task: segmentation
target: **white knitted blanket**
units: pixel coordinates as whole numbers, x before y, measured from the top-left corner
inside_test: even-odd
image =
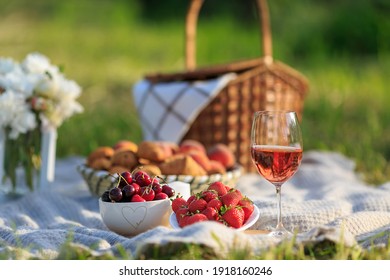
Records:
[[[193,243],[205,245],[219,253],[227,252],[232,248],[249,245],[255,254],[276,243],[273,239],[263,234],[254,235],[236,231],[219,224],[210,222],[200,223],[178,230],[161,226],[131,238],[122,237],[106,229],[100,217],[97,198],[90,195],[87,187],[75,167],[85,160],[79,156],[65,159],[57,160],[55,183],[53,187],[47,190],[40,190],[16,200],[8,201],[3,198],[0,207],[0,256],[3,251],[23,247],[27,255],[21,257],[35,257],[47,259],[57,258],[61,246],[71,239],[73,243],[90,249],[92,254],[119,254],[118,245],[126,250],[129,255],[135,257],[149,245],[157,244],[164,246],[180,243]],[[390,182],[379,186],[368,186],[354,171],[354,162],[339,154],[312,151],[305,153],[301,167],[295,176],[282,187],[282,198],[284,225],[289,229],[298,231],[297,243],[343,242],[348,246],[360,246],[364,248],[387,245],[390,235]],[[276,218],[275,188],[256,174],[248,174],[240,178],[237,187],[255,201],[260,210],[260,219],[251,229],[265,229],[269,226],[274,226]]]

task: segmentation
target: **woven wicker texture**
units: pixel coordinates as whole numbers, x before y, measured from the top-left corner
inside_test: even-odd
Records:
[[[256,172],[250,156],[250,132],[252,119],[254,112],[262,110],[288,110],[297,112],[299,118],[302,119],[304,101],[308,88],[308,81],[302,74],[281,62],[274,61],[272,55],[272,43],[267,2],[263,0],[257,0],[259,19],[263,46],[263,55],[258,59],[237,62],[210,67],[196,68],[196,60],[195,55],[196,51],[195,42],[197,17],[204,0],[192,0],[188,9],[186,25],[186,71],[182,73],[148,75],[146,78],[154,83],[178,80],[205,80],[228,73],[232,72],[237,74],[237,78],[229,83],[219,93],[207,107],[202,110],[182,139],[193,139],[201,141],[207,148],[217,143],[226,143],[234,153],[239,163],[246,172]]]
[[[236,183],[240,177],[242,173],[242,166],[236,166],[231,170],[230,170],[224,174],[216,174],[201,176],[179,175],[160,175],[159,177],[165,182],[169,183],[177,181],[184,182],[190,184],[190,189],[191,193],[195,193],[200,191],[206,189],[209,184],[216,181],[220,181],[229,186],[234,187]],[[118,185],[118,174],[113,174],[112,176],[109,172],[102,170],[96,170],[89,167],[84,164],[77,166],[77,170],[86,183],[91,194],[99,197],[107,190],[112,188]]]

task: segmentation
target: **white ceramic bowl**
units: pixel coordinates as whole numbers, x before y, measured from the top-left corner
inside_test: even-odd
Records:
[[[131,202],[119,203],[105,202],[99,197],[99,207],[101,216],[104,223],[110,230],[124,236],[133,236],[158,226],[168,226],[169,215],[171,212],[171,204],[169,199],[141,202]]]
[[[249,228],[256,223],[260,215],[260,212],[257,206],[255,204],[254,206],[254,210],[250,217],[248,219],[243,225],[243,226],[235,230],[241,231],[245,230]],[[176,229],[180,229],[180,227],[178,223],[176,218],[176,214],[173,212],[172,212],[169,218],[169,222],[172,228]]]

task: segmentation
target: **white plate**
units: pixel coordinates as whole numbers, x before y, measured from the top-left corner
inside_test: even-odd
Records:
[[[257,206],[255,204],[254,206],[254,210],[250,217],[248,219],[244,224],[243,226],[235,230],[241,231],[245,230],[249,228],[253,225],[255,224],[255,223],[258,219],[260,215],[260,212]],[[176,214],[173,212],[172,212],[169,219],[170,224],[172,228],[176,229],[180,229],[180,227],[178,223],[176,218]]]

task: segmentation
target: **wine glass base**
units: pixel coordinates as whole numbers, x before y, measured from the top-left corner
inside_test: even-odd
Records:
[[[270,233],[268,233],[268,237],[269,236],[279,239],[289,239],[293,237],[293,233],[283,228],[284,229],[272,229]]]

